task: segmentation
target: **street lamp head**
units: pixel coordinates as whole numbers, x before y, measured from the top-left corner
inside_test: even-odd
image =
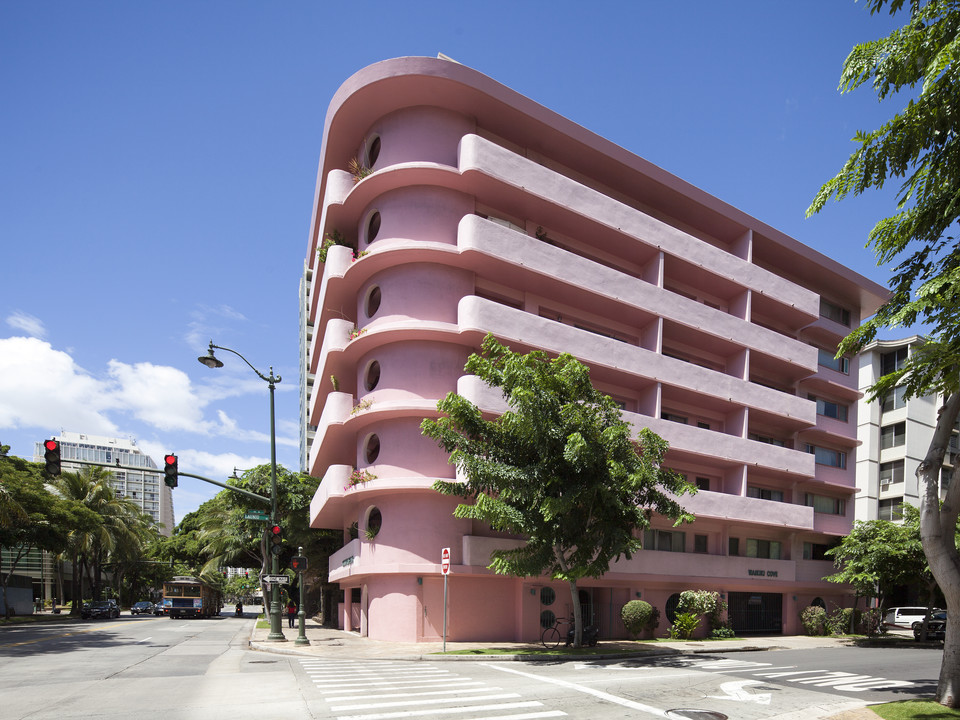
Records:
[[[211,339],[207,355],[198,357],[198,361],[209,368],[214,369],[223,367],[223,362],[214,356],[214,345]]]

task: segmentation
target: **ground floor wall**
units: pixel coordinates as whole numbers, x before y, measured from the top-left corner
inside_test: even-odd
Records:
[[[339,607],[339,626],[376,639],[406,642],[457,641],[514,642],[537,643],[544,628],[558,623],[564,633],[572,620],[574,604],[570,584],[541,579],[503,577],[479,572],[472,574],[448,574],[445,585],[443,575],[385,574],[341,579],[343,601]],[[660,611],[660,624],[654,635],[661,638],[667,634],[681,593],[686,590],[716,591],[729,605],[729,618],[737,634],[801,634],[800,612],[813,603],[830,610],[853,606],[854,596],[837,586],[732,582],[701,584],[652,578],[620,581],[603,578],[578,582],[578,591],[584,623],[597,625],[601,639],[620,639],[628,637],[621,619],[621,609],[629,600],[644,599]],[[695,636],[708,635],[710,628],[704,620]]]

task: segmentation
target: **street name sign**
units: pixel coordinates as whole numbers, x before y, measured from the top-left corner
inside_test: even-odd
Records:
[[[261,578],[262,581],[268,583],[289,584],[290,580],[288,576],[284,574],[279,574],[277,575],[262,575]]]
[[[267,513],[260,511],[248,511],[244,513],[244,518],[250,520],[267,521],[268,517]]]

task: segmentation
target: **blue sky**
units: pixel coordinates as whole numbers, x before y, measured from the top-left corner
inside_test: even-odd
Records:
[[[892,210],[890,191],[831,205],[810,221],[803,214],[819,185],[839,170],[857,129],[873,129],[896,111],[895,105],[879,104],[869,88],[844,96],[836,92],[842,63],[854,43],[885,35],[901,23],[851,0],[631,2],[371,2],[203,0],[155,2],[10,0],[0,3],[0,243],[4,271],[0,283],[0,439],[15,454],[31,458],[35,442],[65,430],[134,438],[157,462],[166,451],[179,453],[181,469],[217,479],[269,460],[268,388],[238,357],[219,352],[226,366],[214,372],[196,362],[209,341],[239,350],[256,368],[283,376],[276,395],[279,463],[298,469],[297,285],[303,268],[326,107],[339,85],[363,66],[392,57],[443,53],[505,84],[884,285],[888,277],[864,246],[871,225]],[[177,521],[219,489],[185,477],[173,496]]]

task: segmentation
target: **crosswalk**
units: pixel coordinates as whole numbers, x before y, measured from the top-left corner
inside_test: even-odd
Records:
[[[302,666],[328,704],[332,716],[339,720],[388,720],[400,718],[441,718],[448,716],[463,720],[531,720],[566,716],[563,711],[546,709],[540,701],[522,699],[520,695],[430,664],[388,661],[314,660],[302,659]]]

